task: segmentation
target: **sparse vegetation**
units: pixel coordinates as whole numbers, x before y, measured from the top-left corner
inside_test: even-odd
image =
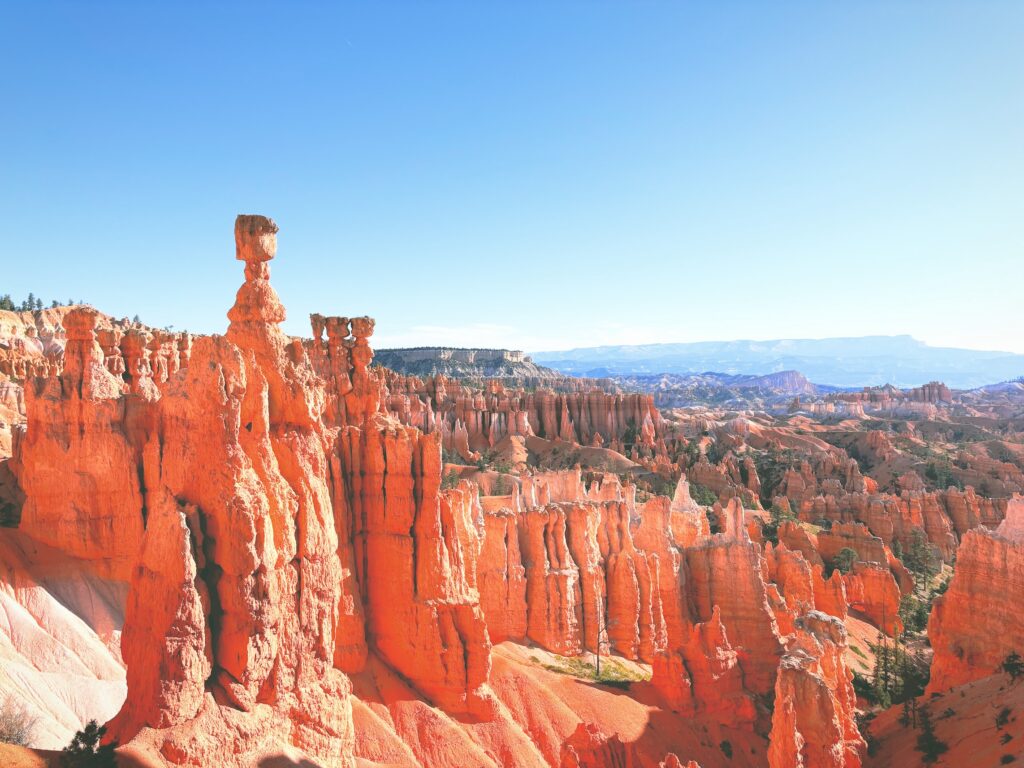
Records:
[[[693,439],[688,441],[687,441],[685,449],[686,461],[686,466],[688,467],[692,466],[698,462],[701,454],[701,452],[698,439]]]
[[[492,451],[481,455],[474,463],[478,470],[483,471],[489,470],[503,474],[508,474],[512,472],[512,467],[509,461],[496,455]]]
[[[460,475],[456,470],[452,470],[443,476],[441,483],[441,489],[446,490],[456,488],[460,481]]]
[[[901,644],[891,640],[884,635],[880,635],[878,643],[871,646],[875,657],[875,664],[871,680],[862,682],[859,687],[855,676],[854,687],[860,695],[884,708],[915,698],[923,693],[929,677],[929,668],[927,662],[921,653],[909,654]],[[863,690],[866,682],[867,690]]]
[[[853,685],[856,695],[872,703],[877,704],[878,702],[872,680],[865,676],[854,670],[853,673]]]
[[[900,599],[899,615],[904,627],[904,635],[923,633],[927,628],[929,618],[935,597],[944,593],[948,588],[951,575],[936,583],[936,578],[939,574],[942,566],[934,547],[929,543],[923,531],[917,530],[914,534],[910,545],[905,552],[900,550],[901,558],[914,577],[914,591]]]
[[[100,726],[95,720],[90,720],[83,729],[77,732],[69,745],[62,750],[59,765],[63,768],[116,768],[116,761],[114,751],[117,746],[116,742],[102,743],[106,733],[106,726]]]
[[[900,602],[899,615],[907,632],[920,632],[926,629],[930,613],[931,601],[921,599],[912,594],[903,597]]]
[[[900,720],[901,724],[905,727],[917,728],[917,699],[911,698],[903,702]]]
[[[903,554],[902,561],[915,578],[915,583],[918,589],[926,589],[939,570],[939,560],[933,547],[928,541],[927,536],[923,530],[915,529],[909,546]]]
[[[1015,683],[1019,677],[1024,676],[1024,659],[1015,651],[1007,656],[1002,663],[1001,667],[1004,672],[1010,676],[1012,682]]]
[[[710,506],[717,502],[718,498],[716,494],[704,485],[697,483],[690,484],[690,494],[692,499],[698,504],[704,506]]]
[[[634,446],[640,433],[640,431],[634,418],[630,418],[623,433],[622,440],[624,448],[628,451],[630,449]]]
[[[861,712],[855,715],[855,719],[859,730],[866,742],[867,746],[867,755],[872,756],[877,752],[878,744],[876,737],[870,731],[869,726],[875,718],[876,714],[872,712]]]
[[[648,486],[651,494],[654,495],[666,496],[672,498],[674,495],[677,482],[670,478],[663,477],[659,475],[655,475],[647,481]]]
[[[922,763],[927,764],[934,764],[942,754],[948,751],[948,745],[936,736],[928,707],[927,706],[920,708],[919,717],[921,733],[917,737],[916,748],[922,755]]]
[[[30,292],[26,298],[21,303],[15,303],[10,294],[5,294],[0,297],[0,310],[15,311],[38,311],[44,309],[44,301]],[[63,305],[58,300],[52,300],[49,304],[49,308],[56,308]],[[64,305],[70,306],[76,303],[70,299]],[[84,300],[80,300],[77,304],[84,304]]]
[[[719,464],[724,458],[727,453],[729,453],[729,449],[723,442],[716,440],[708,445],[705,450],[705,455],[709,463],[714,464]]]
[[[836,555],[833,562],[834,569],[844,574],[852,572],[854,563],[858,560],[858,555],[856,551],[848,547],[843,547]]]
[[[12,502],[0,502],[0,528],[5,527],[15,527],[19,524],[21,513],[21,506]]]
[[[12,696],[7,696],[0,704],[0,742],[26,746],[30,743],[38,719],[29,713],[26,707]]]
[[[944,490],[951,486],[963,491],[964,483],[953,475],[952,467],[947,459],[943,462],[930,461],[926,466],[924,473],[925,478],[931,481],[934,488],[940,490]]]
[[[752,456],[761,486],[761,498],[764,505],[770,505],[786,472],[791,468],[799,465],[801,458],[795,450],[788,449],[780,450],[764,450],[752,452]]]
[[[731,743],[727,740],[722,740],[719,745],[720,749],[727,759],[732,759],[733,755],[733,749]]]
[[[765,540],[770,542],[774,545],[778,545],[778,532],[779,528],[784,521],[797,519],[795,515],[788,506],[776,502],[771,505],[770,510],[771,520],[763,525],[762,532]]]
[[[648,678],[641,672],[631,668],[612,657],[602,656],[599,675],[595,664],[583,657],[558,657],[554,663],[544,663],[534,656],[530,656],[531,661],[540,664],[546,670],[560,674],[565,674],[595,682],[612,687],[627,688],[634,682],[643,681]]]
[[[709,525],[709,532],[713,535],[723,532],[717,515],[710,507],[704,512]]]

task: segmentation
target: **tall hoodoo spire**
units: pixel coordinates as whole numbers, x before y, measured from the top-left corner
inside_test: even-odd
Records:
[[[245,282],[237,291],[235,304],[227,314],[231,323],[228,330],[228,336],[237,343],[246,331],[279,324],[286,319],[285,309],[269,281],[270,273],[269,262],[276,255],[278,227],[272,219],[262,215],[238,215],[235,224],[236,258],[245,262]]]

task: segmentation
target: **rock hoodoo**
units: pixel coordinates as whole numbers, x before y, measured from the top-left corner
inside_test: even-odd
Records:
[[[934,653],[928,693],[938,692],[997,672],[1010,653],[1024,654],[1024,616],[1020,609],[1020,595],[1024,593],[1024,497],[1016,496],[1008,503],[1006,518],[994,532],[984,528],[971,529],[964,537],[957,552],[957,562],[953,577],[946,592],[935,600],[928,626],[928,632]]]
[[[279,228],[263,216],[239,216],[235,228],[236,256],[245,266],[225,336],[172,334],[106,318],[87,306],[36,319],[62,327],[44,344],[25,331],[6,363],[21,383],[2,390],[4,409],[24,413],[26,423],[6,431],[0,490],[17,526],[14,554],[44,547],[82,572],[125,613],[94,610],[95,635],[120,652],[92,665],[116,686],[122,661],[128,697],[109,729],[132,756],[156,764],[250,766],[285,749],[325,765],[683,765],[676,755],[711,765],[722,755],[697,732],[712,729],[737,742],[737,766],[761,765],[770,728],[772,765],[855,766],[863,745],[852,719],[853,691],[842,657],[847,638],[841,624],[850,606],[897,632],[898,569],[888,545],[903,533],[880,536],[842,519],[816,537],[793,520],[779,526],[777,547],[760,538],[762,516],[751,509],[765,482],[751,457],[693,462],[689,479],[714,486],[719,501],[709,509],[691,496],[682,438],[672,437],[651,396],[600,391],[590,382],[517,390],[492,381],[479,391],[442,376],[419,380],[372,366],[372,318],[312,314],[312,339],[289,338],[280,328],[286,312],[269,279]],[[450,459],[478,462],[497,446],[574,452],[627,469],[621,472],[528,466],[461,479]],[[533,652],[585,671],[594,654],[635,671],[630,693],[557,675]],[[786,475],[802,516],[815,513],[817,475],[810,469]],[[956,531],[928,521],[927,503],[908,495],[905,503],[940,548]],[[850,575],[822,578],[824,562],[849,545],[860,558]],[[641,491],[632,471],[655,477],[673,497]],[[756,440],[757,426],[740,417],[729,422],[728,434]],[[989,513],[967,501],[958,513],[966,522]],[[970,587],[963,581],[944,598],[951,603]],[[848,470],[850,487],[865,488],[864,478]],[[960,550],[965,561],[977,535],[969,534]],[[552,691],[534,687],[547,674]]]

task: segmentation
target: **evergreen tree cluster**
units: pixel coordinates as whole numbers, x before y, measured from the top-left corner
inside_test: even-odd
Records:
[[[893,551],[912,574],[914,581],[914,591],[901,599],[899,614],[907,633],[922,633],[926,628],[935,597],[945,592],[948,585],[948,579],[935,585],[935,577],[940,573],[941,561],[934,547],[928,542],[926,534],[920,530],[916,530],[906,550],[899,547],[897,541]]]
[[[14,301],[10,294],[3,294],[0,298],[0,310],[15,311],[36,311],[44,309],[44,303],[42,299],[37,297],[31,291],[26,298],[19,304]],[[79,304],[85,304],[84,300],[75,301],[69,298],[66,303],[62,303],[57,300],[52,300],[49,305],[50,308],[56,308],[60,306],[69,306]]]
[[[924,530],[915,529],[910,546],[898,556],[915,577],[915,583],[919,589],[927,588],[933,578],[939,571],[939,563],[935,551],[928,541]]]
[[[879,642],[871,647],[875,655],[875,664],[870,684],[870,697],[884,708],[922,695],[929,678],[929,669],[928,662],[920,651],[910,654],[899,642],[891,641],[885,635],[880,635]]]

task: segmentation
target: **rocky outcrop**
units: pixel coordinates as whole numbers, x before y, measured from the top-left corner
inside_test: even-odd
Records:
[[[856,562],[851,572],[842,576],[847,604],[852,609],[860,612],[870,620],[873,624],[891,637],[898,637],[903,631],[903,625],[899,615],[901,591],[889,569],[874,563]]]
[[[635,547],[630,526],[631,520],[632,504],[627,502],[610,502],[602,505],[598,538],[601,557],[605,563],[608,614],[606,619],[607,633],[612,649],[627,658],[651,662],[657,652],[663,651],[666,646],[666,632],[659,586],[660,561],[657,554],[644,552]]]
[[[756,549],[749,540],[727,538],[719,533],[706,542],[685,551],[687,570],[687,594],[693,605],[698,622],[712,621],[717,610],[726,629],[730,643],[737,653],[746,689],[756,695],[765,695],[771,690],[782,644],[776,621],[769,605]]]
[[[342,466],[346,476],[354,481],[349,504],[356,523],[354,529],[358,581],[362,587],[367,617],[367,637],[378,654],[431,700],[451,712],[475,711],[484,706],[490,647],[476,584],[479,533],[475,527],[481,511],[474,490],[466,486],[439,494],[441,458],[438,436],[426,436],[413,428],[380,423],[346,431]]]
[[[524,639],[527,635],[527,580],[520,550],[518,520],[512,508],[504,507],[484,515],[484,534],[480,556],[478,581],[482,608],[485,614],[490,640],[495,643],[510,639]]]
[[[354,757],[349,676],[363,669],[371,653],[399,672],[421,696],[448,711],[487,716],[493,703],[487,688],[490,647],[476,584],[482,517],[475,489],[467,486],[440,492],[441,436],[424,434],[381,414],[382,378],[369,368],[372,319],[324,318],[328,342],[291,340],[277,328],[286,313],[269,281],[269,263],[276,249],[276,226],[267,218],[242,216],[236,223],[236,252],[246,266],[226,337],[183,338],[132,330],[97,334],[97,313],[85,307],[64,316],[67,339],[60,376],[27,382],[28,430],[16,453],[17,478],[25,497],[20,533],[81,559],[95,572],[130,583],[121,646],[127,669],[128,700],[111,725],[111,734],[167,761],[253,765],[266,750],[288,744],[320,760],[348,766]]]
[[[829,530],[820,532],[817,536],[817,550],[823,560],[830,563],[834,561],[841,550],[846,548],[853,549],[857,554],[857,560],[884,565],[888,562],[883,539],[873,535],[866,525],[855,523],[835,523]]]
[[[526,510],[521,517],[521,549],[527,582],[527,634],[530,639],[548,649],[564,655],[579,655],[584,648],[581,627],[582,603],[579,570],[569,551],[566,536],[566,510],[556,505],[549,505],[542,508]]]
[[[62,367],[66,337],[63,322],[68,311],[75,309],[75,304],[62,307],[42,310],[17,312],[0,310],[0,374],[18,382],[35,377],[46,377],[57,375]]]
[[[819,549],[819,545],[817,536],[809,532],[797,522],[790,520],[783,520],[779,526],[778,531],[778,541],[791,550],[800,552],[808,563],[822,565],[823,561]]]
[[[846,632],[840,620],[815,611],[797,618],[794,634],[780,663],[775,684],[775,703],[768,756],[770,768],[859,768],[865,745],[854,720],[856,700],[852,684],[852,674],[846,667],[842,657],[846,646]]]
[[[159,384],[188,362],[191,337],[188,333],[175,333],[149,328],[127,318],[119,320],[102,314],[87,305],[68,305],[42,310],[15,312],[0,311],[0,375],[22,384],[30,380],[60,376],[64,368],[66,348],[69,339],[75,332],[69,329],[68,315],[79,315],[85,309],[95,317],[93,325],[101,354],[100,360],[115,377],[128,381],[135,375],[141,357],[147,375]],[[134,347],[139,353],[129,362],[128,353]],[[71,324],[78,322],[72,317]]]
[[[667,511],[663,503],[647,505],[639,539],[659,555],[659,588],[666,625],[667,648],[654,659],[652,682],[675,710],[708,715],[751,728],[757,716],[755,697],[770,692],[782,647],[776,619],[770,605],[758,553],[741,525],[731,534],[709,535],[703,509],[689,502],[683,479]],[[676,546],[673,530],[677,526],[683,530],[688,546]]]
[[[159,431],[146,446],[141,464],[153,515],[133,574],[122,647],[128,666],[128,702],[111,725],[111,733],[124,742],[148,728],[139,738],[172,762],[213,761],[233,765],[247,765],[269,743],[292,744],[321,759],[350,763],[353,743],[348,679],[333,665],[339,613],[354,596],[342,594],[343,577],[328,477],[330,438],[322,431],[314,372],[277,327],[285,312],[269,282],[268,262],[275,254],[277,227],[267,218],[242,216],[236,223],[237,257],[245,263],[246,281],[238,292],[227,337],[197,338],[189,367],[172,381],[159,401]],[[214,713],[226,707],[233,711],[226,719]]]
[[[484,557],[481,561],[481,599],[492,638],[529,639],[556,653],[609,652],[650,662],[667,644],[660,582],[660,553],[636,545],[634,535],[645,536],[633,525],[638,516],[632,487],[623,488],[616,479],[595,478],[585,487],[577,470],[522,476],[522,488],[508,497],[508,504],[484,512]],[[484,508],[493,506],[489,498]]]
[[[609,736],[603,733],[595,725],[580,723],[576,731],[563,743],[559,768],[629,768],[639,763],[635,748],[623,743],[616,735]]]
[[[96,562],[97,572],[127,582],[142,540],[146,510],[139,468],[141,435],[131,411],[145,410],[139,402],[130,404],[123,398],[122,381],[108,371],[95,336],[97,313],[89,307],[78,307],[64,315],[67,338],[63,369],[59,376],[29,379],[25,389],[25,411],[31,427],[19,442],[14,468],[25,500],[21,513],[20,530],[39,542],[63,550],[71,556]]]
[[[829,578],[825,578],[822,566],[816,565],[812,567],[813,573],[812,579],[815,609],[830,615],[845,619],[848,614],[849,605],[847,601],[846,584],[842,574],[838,571],[833,571]]]
[[[530,357],[518,350],[466,348],[421,347],[417,348],[401,348],[378,350],[378,364],[402,374],[418,376],[431,376],[442,375],[455,378],[530,380],[558,378],[562,375],[552,369],[535,364]]]
[[[846,616],[847,602],[884,625],[897,594],[885,537],[850,522],[829,495],[821,508],[842,518],[820,538],[794,522],[779,526],[779,546],[761,546],[763,512],[755,502],[775,475],[741,452],[744,440],[767,440],[753,415],[731,418],[719,431],[732,442],[720,466],[701,459],[688,469],[720,492],[710,510],[692,500],[683,467],[688,440],[672,436],[649,396],[595,390],[593,383],[526,391],[491,382],[478,389],[437,375],[421,381],[372,366],[373,319],[313,314],[311,340],[283,335],[284,308],[269,279],[278,228],[263,216],[241,216],[236,223],[236,254],[246,267],[224,336],[182,336],[107,320],[85,306],[61,314],[60,364],[48,376],[28,377],[0,392],[4,407],[28,419],[7,432],[20,520],[19,541],[54,552],[120,596],[125,622],[97,611],[99,647],[121,645],[128,699],[109,727],[134,755],[171,764],[254,765],[282,747],[324,764],[354,766],[358,761],[407,764],[522,764],[679,764],[661,742],[676,731],[660,726],[645,736],[646,719],[727,730],[752,745],[764,739],[774,690],[780,755],[825,752],[827,739],[847,757],[859,738],[850,724],[842,639],[816,609]],[[630,736],[585,727],[598,702],[635,694],[556,672],[528,655],[616,656],[616,664],[653,672],[650,686],[638,684]],[[503,442],[528,454],[539,445],[593,455],[626,452],[633,482],[591,468],[541,472],[525,459],[512,470],[442,475],[443,462],[487,453]],[[870,496],[869,484],[856,467],[827,452],[824,463],[850,499]],[[862,556],[852,575],[823,578],[823,565],[849,540]],[[790,470],[786,489],[816,490],[817,466]],[[967,522],[992,516],[964,497],[958,516]],[[539,674],[557,678],[539,703],[530,685]],[[933,539],[944,536],[921,506],[920,523]],[[93,659],[88,662],[116,683],[117,671]],[[672,498],[653,494],[679,476]],[[95,651],[92,635],[73,650]],[[17,584],[21,571],[0,577]]]
[[[1024,498],[1016,495],[1008,504],[1006,518],[995,532],[982,528],[973,529],[965,535],[957,552],[956,566],[947,591],[935,600],[928,626],[928,633],[934,653],[927,693],[938,692],[995,673],[1008,655],[1014,652],[1024,654],[1024,617],[1019,608],[1024,591]]]
[[[557,380],[538,379],[542,386],[535,391],[507,387],[497,381],[489,381],[484,389],[476,389],[468,383],[438,375],[425,379],[408,376],[397,376],[388,372],[386,378],[390,394],[385,403],[387,410],[397,418],[426,432],[441,431],[444,448],[472,462],[506,438],[512,436],[532,436],[584,446],[605,446],[624,453],[642,451],[650,455],[667,456],[663,439],[664,423],[650,395],[609,393],[597,387],[594,380],[573,380],[573,386]]]
[[[939,494],[949,517],[957,534],[962,537],[968,531],[981,525],[994,528],[1006,517],[1008,499],[988,498],[979,495],[969,486],[962,491],[951,488]]]

